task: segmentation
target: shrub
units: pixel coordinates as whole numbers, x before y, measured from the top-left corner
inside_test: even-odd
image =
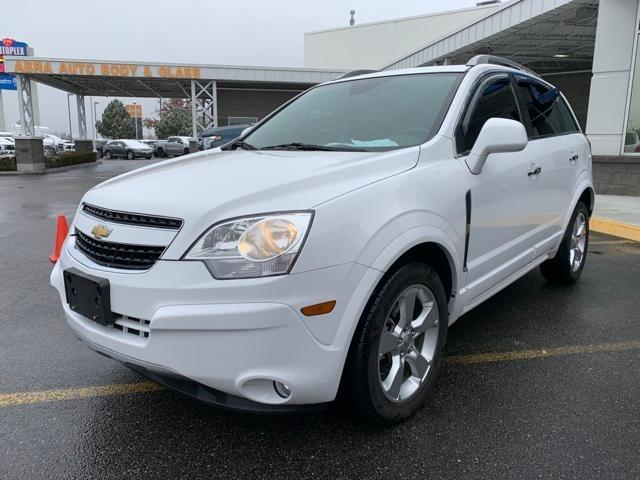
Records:
[[[96,152],[63,152],[53,156],[45,158],[45,164],[46,168],[54,168],[85,163],[95,162],[97,157]]]
[[[12,156],[7,156],[9,157],[0,157],[0,171],[17,171],[16,158]]]

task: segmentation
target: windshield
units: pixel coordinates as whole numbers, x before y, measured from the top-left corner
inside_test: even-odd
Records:
[[[245,145],[258,148],[324,147],[333,150],[386,150],[414,146],[423,143],[435,134],[448,107],[461,73],[431,73],[378,77],[334,83],[314,88],[299,97],[249,134],[245,139]]]

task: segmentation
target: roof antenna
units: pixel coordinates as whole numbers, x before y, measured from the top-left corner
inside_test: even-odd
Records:
[[[355,20],[354,16],[356,12],[355,10],[351,10],[350,12],[350,16],[351,16],[349,23],[351,27],[352,26],[355,24]]]

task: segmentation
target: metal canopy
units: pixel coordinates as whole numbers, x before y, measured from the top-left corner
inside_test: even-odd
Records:
[[[502,8],[388,65],[385,69],[409,68],[427,64],[465,64],[468,59],[477,54],[488,54],[500,56],[513,60],[540,74],[585,70],[592,68],[599,0],[516,0],[508,3]]]
[[[5,57],[5,71],[16,74],[20,88],[19,101],[23,134],[34,136],[30,82],[35,81],[76,95],[78,99],[78,115],[80,138],[86,138],[86,121],[84,113],[84,96],[186,98],[191,99],[193,136],[205,129],[217,126],[217,92],[227,90],[297,93],[319,83],[331,80],[341,75],[343,71],[304,68],[259,67],[239,66],[169,64],[79,59],[69,59],[34,57]]]
[[[218,90],[230,89],[239,90],[276,90],[297,91],[304,90],[313,85],[334,79],[345,72],[337,70],[298,68],[236,66],[165,64],[150,62],[138,62],[32,57],[14,57],[6,56],[5,61],[6,72],[27,75],[33,80],[70,93],[88,96],[187,98],[191,96],[191,80],[205,82],[216,81]]]

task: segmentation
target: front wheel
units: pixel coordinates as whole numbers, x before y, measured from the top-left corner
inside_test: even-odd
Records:
[[[112,159],[112,155],[111,151],[109,151],[107,150],[104,155],[107,160],[111,160]]]
[[[343,392],[355,411],[379,423],[386,424],[398,423],[412,415],[424,402],[439,368],[448,327],[448,316],[445,290],[436,272],[428,264],[412,263],[400,268],[384,282],[371,299],[353,338],[342,381]]]
[[[135,156],[133,152],[132,151],[128,151],[127,154],[127,159],[129,160],[133,160]]]
[[[557,283],[566,284],[575,283],[579,278],[585,265],[587,253],[589,237],[589,211],[584,203],[579,202],[574,211],[560,246],[554,258],[546,261],[540,265],[540,269],[543,276],[548,281]]]

